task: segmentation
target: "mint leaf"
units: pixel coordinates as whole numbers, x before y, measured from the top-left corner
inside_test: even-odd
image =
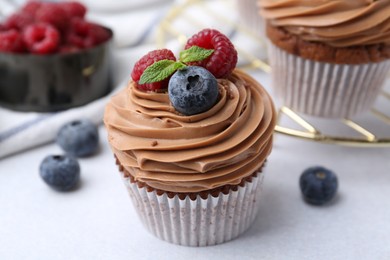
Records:
[[[139,81],[139,84],[158,82],[163,80],[167,78],[171,75],[178,69],[180,69],[186,66],[185,64],[171,60],[161,60],[154,63],[145,69]]]
[[[188,49],[180,52],[180,61],[184,63],[199,61],[203,60],[209,57],[214,51],[215,50],[209,49],[205,49],[194,45]]]

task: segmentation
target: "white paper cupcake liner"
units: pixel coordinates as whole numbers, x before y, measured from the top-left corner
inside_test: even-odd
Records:
[[[259,205],[259,197],[263,180],[263,173],[258,172],[257,177],[253,177],[251,182],[246,182],[244,187],[239,186],[236,192],[231,190],[227,195],[222,193],[217,197],[208,195],[207,199],[203,199],[198,195],[195,200],[191,200],[188,196],[183,200],[176,195],[172,198],[169,198],[166,193],[161,195],[157,195],[156,191],[147,191],[146,187],[139,188],[137,184],[131,181],[122,174],[125,185],[142,222],[151,233],[161,239],[171,243],[187,246],[209,246],[219,244],[234,239],[246,230],[254,220],[257,214]]]
[[[284,105],[298,112],[313,116],[333,118],[348,118],[367,111],[372,107],[383,86],[386,75],[390,68],[390,60],[377,63],[361,64],[357,65],[324,63],[302,58],[296,55],[290,54],[274,45],[269,43],[270,58],[274,91],[276,98],[280,99]]]
[[[262,36],[264,39],[265,33],[265,23],[264,19],[260,16],[260,13],[258,5],[258,0],[236,0],[236,4],[239,16],[242,20],[245,26],[247,26],[255,35]]]

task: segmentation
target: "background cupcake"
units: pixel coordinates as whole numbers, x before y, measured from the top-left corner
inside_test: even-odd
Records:
[[[310,115],[325,117],[350,117],[366,111],[372,106],[382,87],[385,78],[390,66],[390,1],[385,0],[369,1],[365,0],[349,1],[321,1],[263,0],[259,2],[261,9],[261,13],[267,21],[267,35],[270,41],[270,60],[272,68],[273,82],[276,96],[282,100],[283,104],[297,111]]]
[[[223,243],[236,237],[247,229],[253,221],[258,211],[258,199],[263,176],[261,170],[272,148],[272,136],[275,123],[275,112],[271,99],[259,83],[245,73],[234,69],[237,62],[237,53],[228,38],[216,30],[206,29],[190,38],[178,62],[170,51],[165,49],[150,52],[136,63],[132,73],[132,79],[127,88],[115,95],[107,105],[104,121],[107,128],[109,141],[118,163],[126,186],[141,219],[150,232],[162,239],[172,243],[190,246],[203,246]],[[175,67],[185,66],[173,74],[169,81],[169,88],[165,77],[152,81],[144,80],[152,71],[154,76]],[[207,53],[199,59],[199,52]]]

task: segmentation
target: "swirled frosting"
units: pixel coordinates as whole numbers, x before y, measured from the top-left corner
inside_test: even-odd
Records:
[[[145,92],[138,90],[132,81],[127,87],[111,98],[106,107],[104,121],[107,128],[109,142],[113,151],[122,165],[137,181],[141,181],[154,188],[174,192],[197,192],[208,190],[228,184],[235,185],[239,184],[242,179],[252,174],[262,166],[271,151],[273,130],[275,126],[275,113],[272,101],[262,86],[246,73],[236,70],[229,79],[217,79],[220,93],[218,102],[207,112],[191,116],[184,116],[175,111],[171,105],[167,93]]]
[[[271,25],[282,27],[289,32],[293,34],[298,35],[303,39],[309,41],[321,42],[336,47],[344,47],[377,44],[390,44],[390,0],[260,0],[259,4],[261,8],[261,15],[271,23]]]

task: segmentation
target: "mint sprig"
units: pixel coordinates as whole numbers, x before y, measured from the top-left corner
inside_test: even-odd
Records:
[[[139,84],[158,82],[163,80],[167,78],[171,75],[177,70],[186,66],[186,65],[180,62],[176,62],[172,60],[166,60],[168,59],[164,60],[161,60],[154,63],[145,69],[139,81]]]
[[[179,57],[179,61],[175,61],[166,59],[158,61],[154,63],[145,69],[138,83],[141,84],[152,83],[161,81],[167,78],[173,74],[176,70],[183,69],[187,66],[187,63],[199,61],[203,60],[209,57],[215,50],[209,49],[205,49],[197,46],[193,46],[186,50],[181,51]]]
[[[205,49],[194,45],[188,49],[180,52],[180,61],[184,63],[194,62],[203,60],[209,57],[214,51],[213,49]]]

